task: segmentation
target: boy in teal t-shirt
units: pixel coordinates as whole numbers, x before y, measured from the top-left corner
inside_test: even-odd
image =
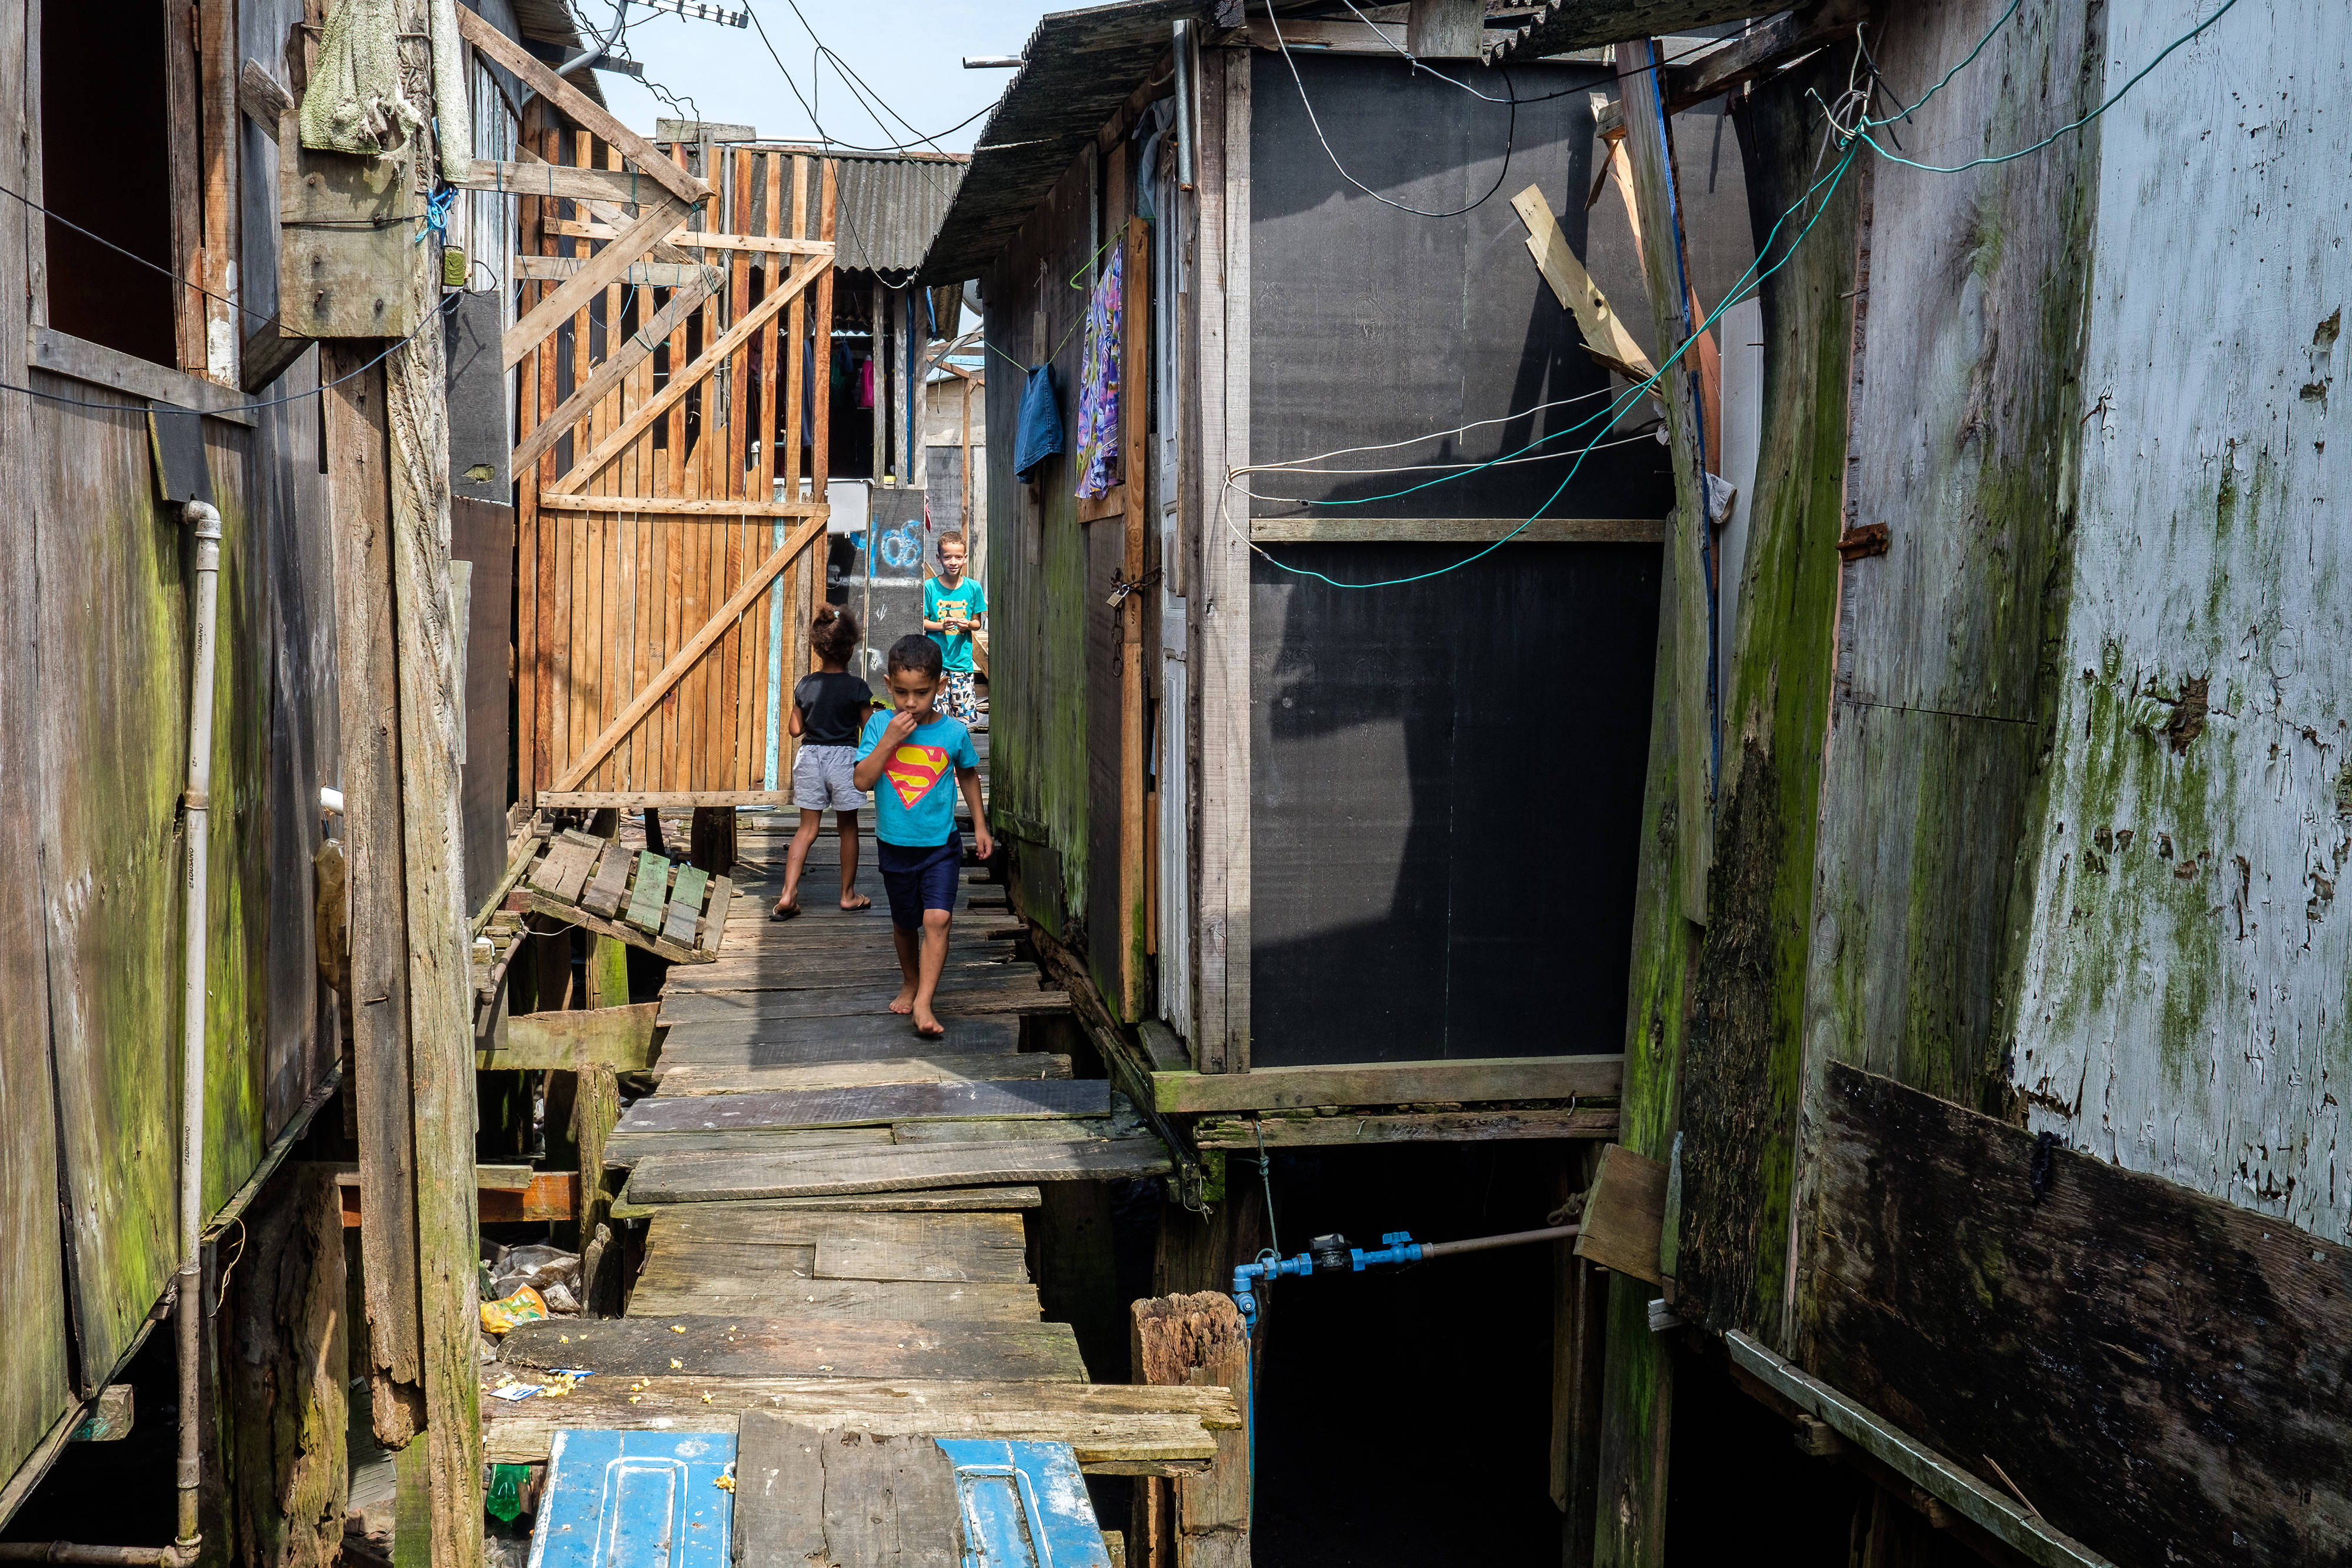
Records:
[[[943,677],[938,705],[942,710],[969,725],[977,722],[980,716],[976,698],[972,632],[984,627],[986,599],[982,585],[963,576],[967,552],[965,538],[960,531],[943,533],[940,540],[940,574],[925,581],[923,620],[925,631],[940,648]]]
[[[954,815],[955,797],[961,791],[971,813],[975,846],[983,861],[994,852],[981,796],[977,753],[965,724],[939,711],[935,700],[942,677],[940,649],[929,637],[909,634],[890,648],[886,670],[893,712],[871,716],[861,735],[852,779],[856,789],[872,793],[876,803],[877,860],[891,909],[894,941],[904,983],[888,1009],[911,1016],[918,1035],[929,1040],[945,1035],[931,1006],[944,964],[961,880],[962,847]]]

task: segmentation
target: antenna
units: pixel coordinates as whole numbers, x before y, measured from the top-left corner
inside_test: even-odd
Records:
[[[709,21],[740,29],[749,26],[750,18],[747,13],[729,10],[695,0],[635,0],[638,4],[651,10],[672,12],[685,18]]]

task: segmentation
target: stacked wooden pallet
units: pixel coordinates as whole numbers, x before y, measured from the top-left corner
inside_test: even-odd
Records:
[[[717,961],[735,897],[731,881],[646,850],[629,849],[620,842],[567,829],[552,834],[536,852],[515,888],[526,907],[682,963],[706,964]]]

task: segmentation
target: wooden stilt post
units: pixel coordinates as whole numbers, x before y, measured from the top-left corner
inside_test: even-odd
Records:
[[[1139,1492],[1129,1557],[1133,1568],[1244,1568],[1250,1561],[1249,1531],[1252,1498],[1249,1442],[1245,1430],[1219,1432],[1217,1458],[1206,1474],[1150,1481]],[[1143,1300],[1133,1303],[1132,1348],[1135,1382],[1156,1385],[1218,1386],[1230,1389],[1245,1410],[1249,1406],[1250,1357],[1240,1313],[1230,1297],[1214,1291]]]

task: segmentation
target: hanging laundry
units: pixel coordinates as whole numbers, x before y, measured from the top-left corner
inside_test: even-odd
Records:
[[[1030,368],[1022,397],[1016,435],[1014,469],[1017,480],[1029,483],[1035,469],[1048,457],[1066,450],[1064,430],[1053,382],[1051,364]]]
[[[871,356],[861,356],[858,361],[856,375],[858,391],[856,407],[870,411],[875,405],[875,363]]]
[[[1121,333],[1123,246],[1114,244],[1087,306],[1077,417],[1077,496],[1084,499],[1102,496],[1114,485],[1119,450]]]

